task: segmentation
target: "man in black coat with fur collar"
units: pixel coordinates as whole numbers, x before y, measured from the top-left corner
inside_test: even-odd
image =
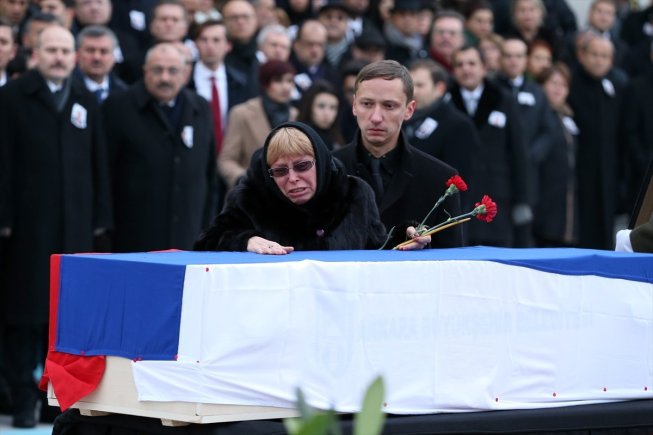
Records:
[[[502,90],[498,86],[487,80],[485,66],[479,48],[472,46],[464,46],[454,54],[453,61],[454,77],[456,81],[450,91],[453,104],[472,119],[479,133],[481,140],[480,152],[476,155],[478,172],[473,178],[476,184],[470,188],[473,196],[488,194],[497,203],[498,214],[491,226],[483,225],[479,222],[472,222],[470,229],[471,243],[495,246],[512,247],[514,243],[514,232],[516,227],[528,224],[532,219],[532,211],[529,205],[530,191],[528,177],[529,163],[527,150],[516,113],[516,103],[511,95]]]
[[[411,117],[415,109],[412,79],[407,69],[395,61],[385,60],[366,65],[358,74],[355,84],[353,111],[360,129],[353,142],[333,154],[345,164],[349,174],[358,176],[370,184],[374,190],[382,221],[389,231],[392,227],[400,228],[408,224],[418,224],[426,217],[436,200],[445,192],[447,179],[457,174],[456,170],[443,162],[420,151],[410,145],[401,132],[402,123]],[[447,198],[426,222],[429,227],[461,214],[459,195],[454,195]],[[431,247],[457,247],[463,244],[462,225],[432,235]]]

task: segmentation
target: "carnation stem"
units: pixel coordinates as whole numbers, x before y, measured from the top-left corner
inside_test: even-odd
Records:
[[[436,202],[435,204],[429,212],[424,218],[417,228],[419,229],[423,227],[430,216],[444,200],[448,196],[448,192],[444,192],[446,193],[440,197]]]
[[[462,223],[466,222],[470,220],[473,212],[472,212],[450,219],[442,223],[431,228],[424,233],[419,236],[425,236],[434,234],[443,230]],[[396,250],[413,242],[414,240],[410,239],[394,247],[393,250]]]
[[[392,237],[394,233],[396,227],[394,226],[393,226],[388,233],[386,238],[383,244],[378,250],[383,250],[388,243]]]

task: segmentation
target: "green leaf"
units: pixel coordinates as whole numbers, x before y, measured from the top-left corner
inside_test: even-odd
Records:
[[[283,420],[283,421],[286,431],[291,435],[297,435],[301,429],[302,425],[302,420],[298,418],[287,418]]]
[[[365,395],[360,413],[356,414],[354,420],[354,435],[372,435],[381,433],[385,419],[385,414],[382,410],[384,391],[384,385],[382,377],[378,376],[370,385],[367,390]]]
[[[333,427],[337,426],[338,423],[333,412],[326,412],[322,413],[318,413],[305,420],[295,419],[284,419],[284,424],[287,431],[292,435],[328,435],[332,433]]]
[[[306,401],[305,396],[302,390],[298,387],[296,390],[297,404],[297,409],[300,414],[300,418],[303,420],[307,420],[311,418],[316,412],[316,411],[309,406]]]

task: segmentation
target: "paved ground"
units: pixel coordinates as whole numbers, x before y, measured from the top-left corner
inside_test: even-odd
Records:
[[[7,415],[0,415],[0,434],[5,435],[50,435],[52,432],[52,424],[39,424],[36,428],[30,429],[19,429],[11,427],[11,416]]]

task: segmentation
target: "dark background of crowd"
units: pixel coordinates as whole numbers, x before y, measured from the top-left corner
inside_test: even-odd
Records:
[[[183,96],[189,101],[202,96],[210,111],[218,183],[208,189],[213,198],[197,207],[210,216],[219,210],[229,189],[242,177],[252,154],[272,127],[293,118],[310,124],[334,151],[353,141],[358,127],[351,111],[355,76],[366,63],[393,58],[409,68],[416,86],[417,112],[403,127],[411,144],[456,168],[472,187],[472,193],[462,198],[463,208],[472,206],[479,192],[501,197],[504,190],[482,192],[491,176],[495,186],[526,185],[527,197],[507,200],[506,214],[513,227],[510,237],[494,239],[467,235],[467,242],[512,247],[572,247],[613,249],[615,232],[629,216],[653,152],[653,3],[619,0],[592,0],[588,17],[576,17],[565,0],[353,0],[330,1],[292,0],[119,0],[0,0],[0,86],[6,86],[35,67],[32,54],[40,32],[49,25],[65,26],[77,38],[78,64],[68,79],[82,84],[97,97],[102,134],[111,147],[124,123],[130,100],[120,93],[141,91],[146,53],[159,42],[174,43],[185,59]],[[181,239],[166,235],[145,237],[138,228],[123,234],[118,213],[124,198],[114,194],[114,222],[95,236],[97,251],[142,251],[172,248],[191,249],[194,232]],[[33,402],[17,404],[0,375],[0,413],[34,406]],[[120,176],[126,186],[113,186],[127,191],[148,178],[126,168],[111,168],[113,178]],[[12,236],[0,225],[0,260]],[[173,226],[180,218],[164,211],[159,218]],[[556,78],[565,89],[561,102],[555,99]],[[216,72],[215,82],[202,82],[204,72]],[[155,129],[144,132],[149,141],[163,133]],[[180,187],[187,196],[195,180]],[[483,68],[474,69],[478,51]],[[40,128],[40,119],[32,119],[34,129]],[[469,73],[463,59],[471,61]]]

